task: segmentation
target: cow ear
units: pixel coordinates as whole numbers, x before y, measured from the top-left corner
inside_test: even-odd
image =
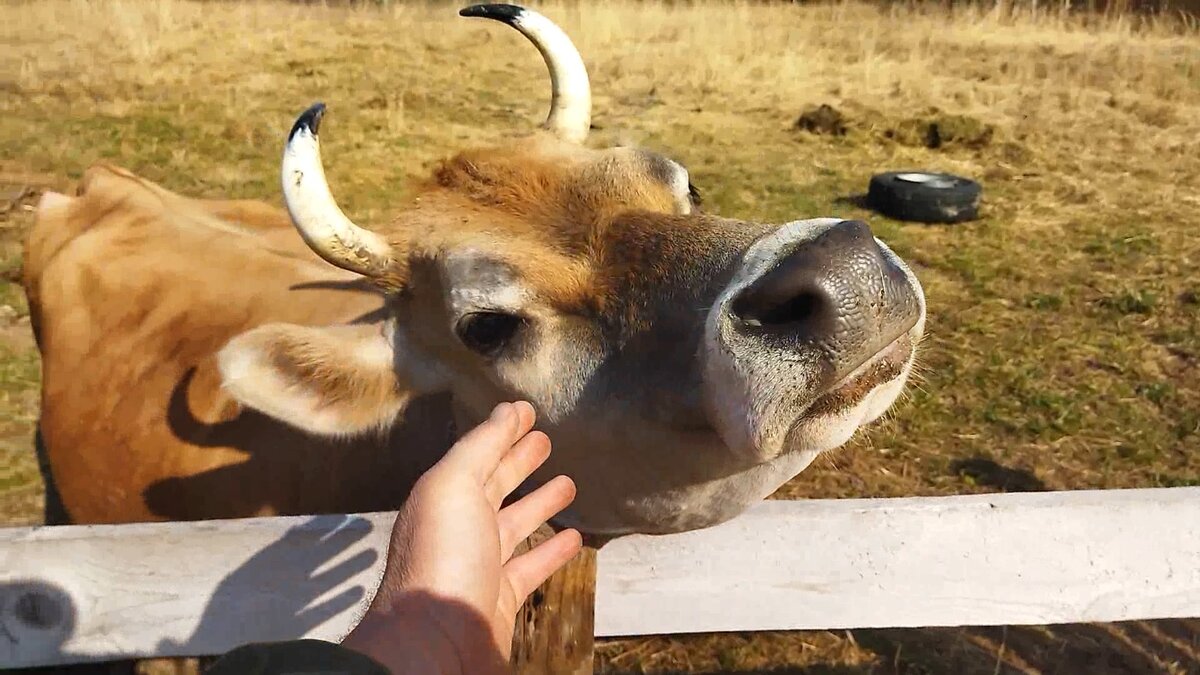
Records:
[[[351,435],[386,427],[396,418],[414,392],[403,383],[404,376],[396,372],[397,359],[391,342],[384,333],[383,324],[313,327],[284,324],[270,324],[253,329],[234,338],[218,353],[217,361],[225,390],[243,405],[312,433],[325,436]]]

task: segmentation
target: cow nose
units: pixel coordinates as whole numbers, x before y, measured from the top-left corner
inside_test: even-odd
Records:
[[[884,254],[867,225],[860,221],[842,221],[797,248],[761,277],[740,292],[730,308],[742,332],[755,333],[784,348],[811,345],[819,348],[832,381],[838,381],[912,328],[919,318],[920,309],[915,290],[902,269]]]

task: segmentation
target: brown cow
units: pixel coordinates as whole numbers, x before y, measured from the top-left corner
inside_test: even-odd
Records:
[[[460,153],[438,167],[391,223],[369,231],[352,223],[337,207],[325,183],[316,135],[324,107],[316,105],[298,118],[283,153],[283,191],[288,213],[259,202],[196,200],[177,195],[116,167],[93,166],[74,197],[46,195],[26,250],[25,279],[43,362],[42,451],[67,519],[86,523],[396,509],[412,480],[446,449],[458,431],[482,419],[499,400],[528,399],[556,445],[554,455],[527,488],[559,472],[576,478],[578,499],[560,521],[598,537],[689,530],[733,518],[885,412],[905,385],[925,323],[924,295],[913,273],[860,222],[821,218],[776,225],[705,216],[683,166],[658,154],[629,147],[592,149],[582,146],[590,124],[590,91],[584,64],[568,38],[542,15],[508,5],[488,5],[461,12],[506,21],[530,38],[546,58],[555,88],[547,128],[517,141]]]

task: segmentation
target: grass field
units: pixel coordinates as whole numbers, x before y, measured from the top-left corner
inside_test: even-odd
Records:
[[[573,36],[589,65],[595,101],[594,145],[631,140],[666,152],[687,165],[709,208],[723,214],[778,221],[823,215],[863,218],[916,269],[926,288],[930,313],[921,382],[887,420],[782,488],[778,498],[931,495],[987,491],[1200,485],[1200,28],[1170,18],[1083,18],[1002,6],[989,10],[715,2],[660,4],[625,2],[537,5]],[[278,202],[278,160],[285,132],[296,114],[316,99],[330,104],[322,138],[333,190],[360,223],[382,218],[401,187],[452,151],[529,129],[543,117],[550,87],[540,57],[517,33],[490,23],[460,19],[448,3],[357,8],[291,4],[188,3],[181,0],[49,0],[0,4],[0,510],[0,525],[36,522],[41,492],[31,448],[38,401],[38,363],[19,286],[20,240],[42,189],[67,190],[90,162],[106,158],[177,190],[200,196],[258,197]],[[780,633],[611,640],[598,645],[600,672],[1015,673],[1200,673],[1200,620],[1067,627]],[[871,174],[895,168],[939,169],[975,177],[985,185],[983,219],[959,226],[926,226],[893,222],[856,206]],[[844,135],[794,129],[801,112],[823,103],[845,118]],[[929,148],[929,125],[937,125],[942,144]]]

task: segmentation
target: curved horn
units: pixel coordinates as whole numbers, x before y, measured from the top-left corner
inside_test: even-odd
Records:
[[[461,9],[459,15],[466,17],[482,17],[504,22],[524,34],[540,51],[549,69],[552,82],[552,95],[551,108],[544,126],[568,142],[583,143],[590,129],[591,117],[591,100],[590,83],[584,62],[569,37],[556,25],[546,17],[534,11],[510,4],[480,4]]]
[[[324,173],[319,149],[318,130],[325,108],[324,103],[316,103],[297,118],[289,135],[282,160],[282,187],[286,205],[294,224],[308,246],[325,260],[339,267],[370,277],[378,277],[386,271],[392,261],[391,247],[382,237],[356,225],[345,216],[330,192]]]

